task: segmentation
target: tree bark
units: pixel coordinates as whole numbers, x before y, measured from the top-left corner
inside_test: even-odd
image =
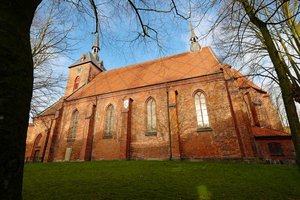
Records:
[[[1,76],[0,81],[0,199],[22,199],[22,184],[26,136],[29,116],[30,104],[32,92],[33,80],[33,66],[30,42],[30,28],[35,10],[41,0],[2,0],[0,6],[0,72]]]
[[[293,96],[293,92],[289,78],[285,71],[288,67],[281,59],[278,51],[275,45],[269,30],[266,24],[262,21],[256,17],[251,6],[249,5],[248,0],[239,0],[242,4],[246,12],[249,17],[251,22],[258,27],[263,37],[263,41],[266,46],[271,60],[274,66],[276,73],[278,77],[279,85],[280,86],[288,120],[290,126],[292,138],[294,144],[296,155],[296,160],[300,170],[300,124],[296,109],[296,107]]]

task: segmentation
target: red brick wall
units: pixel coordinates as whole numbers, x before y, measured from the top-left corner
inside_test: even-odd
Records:
[[[44,150],[47,135],[48,127],[49,129],[51,124],[51,120],[53,117],[52,115],[44,117],[36,118],[32,121],[34,122],[28,126],[26,142],[26,146],[25,159],[29,161],[33,160],[32,159],[32,153],[36,150],[40,150],[39,158],[40,157],[42,157]],[[37,149],[34,149],[34,143],[36,139],[39,134],[43,135],[42,136],[41,138],[38,146],[41,146]]]
[[[240,152],[237,140],[236,131],[234,125],[224,81],[222,80],[222,76],[218,77],[214,77],[218,80],[208,80],[210,79],[199,80],[198,82],[185,85],[180,85],[174,88],[178,91],[178,115],[181,145],[182,157],[185,158],[233,158],[240,157]],[[194,99],[193,95],[195,91],[201,89],[205,94],[211,131],[197,132],[197,123]]]
[[[72,146],[73,149],[71,159],[76,160],[80,159],[80,153],[82,150],[82,140],[86,137],[88,125],[86,122],[86,117],[91,105],[95,104],[96,108],[92,155],[92,160],[107,159],[120,159],[120,144],[122,119],[121,115],[124,97],[133,99],[132,105],[131,154],[131,159],[169,159],[170,155],[170,150],[167,96],[167,89],[165,85],[157,85],[153,86],[129,91],[98,96],[96,101],[96,97],[82,99],[65,103],[64,113],[62,119],[62,124],[59,139],[59,145],[56,151],[55,160],[63,160],[65,155],[66,148]],[[225,86],[221,76],[209,78],[200,78],[193,80],[184,81],[181,83],[173,83],[168,86],[173,91],[177,91],[178,103],[177,101],[181,156],[183,158],[237,158],[241,156],[231,112]],[[195,91],[201,89],[206,95],[211,131],[197,132],[197,123],[194,99],[193,95]],[[157,125],[157,131],[156,135],[146,136],[146,101],[150,96],[155,99],[156,103]],[[110,104],[114,105],[115,115],[113,137],[108,139],[103,138],[106,118],[105,109]],[[67,137],[71,124],[72,113],[76,108],[79,112],[79,120],[76,137],[76,141],[72,143],[67,143]]]
[[[55,145],[54,158],[57,161],[65,159],[65,154],[68,147],[72,148],[71,160],[83,160],[85,151],[87,138],[90,128],[90,118],[93,105],[96,105],[92,143],[92,160],[103,160],[120,159],[124,152],[124,148],[121,150],[122,128],[122,121],[123,99],[132,98],[131,139],[130,150],[132,159],[170,159],[170,133],[174,139],[177,133],[179,141],[171,144],[180,146],[177,148],[172,148],[180,151],[180,158],[241,158],[243,150],[247,159],[256,156],[256,148],[262,148],[262,155],[266,155],[262,142],[255,146],[254,137],[250,134],[251,118],[244,96],[244,90],[239,90],[234,81],[228,81],[228,88],[226,88],[223,73],[161,84],[84,98],[71,101],[65,101],[62,116],[57,123],[60,123],[57,140]],[[210,126],[210,130],[198,131],[194,98],[193,94],[199,90],[203,91],[206,98]],[[155,135],[146,136],[146,102],[149,97],[154,98],[156,103],[157,130]],[[106,109],[109,104],[114,105],[114,126],[112,138],[104,138],[106,115]],[[76,108],[79,112],[76,139],[71,142],[67,139],[72,123],[72,114]],[[30,155],[35,136],[42,131],[39,131],[39,125],[35,125],[37,130],[33,131],[30,127],[26,155]],[[264,97],[262,106],[265,106],[268,113],[268,120],[263,119],[265,122],[272,121],[271,117],[274,113],[272,109],[268,109],[271,105],[267,97]],[[66,91],[73,87],[72,79],[76,77],[75,68],[71,68],[70,73],[69,80]],[[172,105],[168,101],[168,97],[167,90],[169,94],[177,92],[177,101],[169,97]],[[172,112],[172,119],[169,114],[170,105],[176,108],[176,112]],[[84,65],[81,73],[85,73],[89,65]],[[169,127],[176,127],[176,131],[170,132]],[[271,127],[277,127],[278,121],[271,125]],[[256,99],[260,95],[252,92]],[[177,113],[177,118],[174,118],[174,113]],[[288,143],[284,147],[289,148]],[[88,71],[93,73],[96,71]]]
[[[257,139],[256,142],[256,144],[258,148],[259,157],[264,159],[267,160],[294,160],[295,158],[295,152],[293,144],[291,140],[292,139]],[[282,147],[283,151],[283,155],[281,156],[275,156],[271,155],[268,145],[268,143],[270,143],[273,142],[280,143]]]
[[[77,76],[81,77],[80,78],[80,82],[78,88],[87,83],[94,78],[97,74],[101,72],[99,69],[92,64],[90,63],[85,63],[85,64],[77,66],[70,68],[69,76],[68,79],[65,92],[65,96],[67,96],[71,94],[74,90],[74,82]]]
[[[251,96],[252,102],[253,104],[253,101],[258,101],[262,103],[259,105],[254,105],[255,108],[257,113],[260,124],[261,127],[265,127],[277,130],[282,130],[282,126],[280,120],[279,115],[272,102],[268,94],[264,94],[256,91],[257,90],[251,89],[247,90],[249,91]]]

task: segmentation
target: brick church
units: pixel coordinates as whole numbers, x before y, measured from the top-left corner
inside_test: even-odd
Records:
[[[97,36],[91,52],[82,55],[78,61],[71,65],[64,96],[57,102],[39,114],[28,127],[26,146],[26,161],[31,162],[110,160],[149,159],[251,159],[276,162],[283,161],[293,161],[296,157],[290,134],[284,132],[278,114],[271,101],[268,93],[256,85],[230,66],[219,61],[210,47],[201,47],[194,32],[191,27],[191,51],[107,71],[98,56],[100,50]]]

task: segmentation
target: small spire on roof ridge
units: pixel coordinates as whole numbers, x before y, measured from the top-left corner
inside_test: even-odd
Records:
[[[189,19],[190,33],[191,33],[190,40],[191,44],[190,45],[190,50],[193,52],[199,52],[201,49],[201,47],[198,41],[198,38],[194,31],[194,29],[190,20]]]
[[[101,61],[98,55],[99,51],[100,51],[99,42],[99,35],[97,31],[95,32],[91,33],[95,35],[95,41],[92,47],[92,54],[91,56],[95,59],[94,63],[98,65],[96,66],[99,66],[104,72],[105,70],[104,65],[102,59]]]
[[[96,32],[94,33],[96,38],[95,37],[95,41],[92,47],[92,53],[98,56],[98,52],[100,51],[99,42],[99,37],[98,32]]]

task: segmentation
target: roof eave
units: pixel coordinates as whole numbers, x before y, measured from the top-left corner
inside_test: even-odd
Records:
[[[271,135],[267,136],[254,136],[256,140],[257,139],[291,139],[291,135]]]

